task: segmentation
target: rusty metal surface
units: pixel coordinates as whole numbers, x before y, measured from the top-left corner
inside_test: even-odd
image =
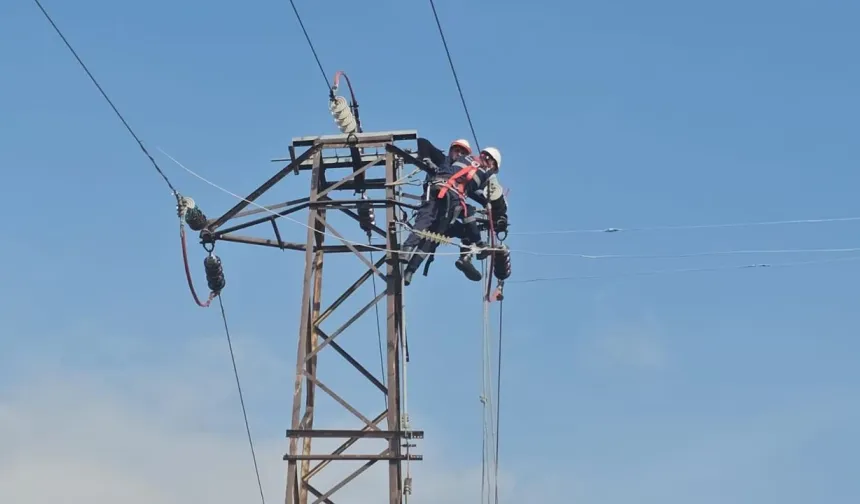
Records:
[[[292,138],[292,145],[298,147],[302,146],[323,145],[331,147],[349,144],[358,147],[366,147],[372,144],[383,144],[394,141],[411,140],[417,140],[417,130],[397,130],[395,131],[354,133],[348,134],[322,135],[297,137]]]
[[[406,209],[418,207],[402,198],[417,198],[394,184],[402,175],[401,166],[422,163],[410,154],[411,150],[395,146],[395,142],[414,141],[418,134],[411,130],[295,138],[290,148],[289,164],[245,198],[255,202],[289,174],[310,178],[309,196],[250,210],[248,201],[241,202],[217,219],[210,220],[200,237],[204,243],[225,242],[256,245],[304,253],[303,289],[299,316],[295,375],[292,390],[292,405],[287,436],[285,504],[331,503],[349,492],[349,483],[380,462],[387,463],[388,487],[384,489],[388,504],[404,504],[402,461],[423,459],[403,449],[404,444],[424,437],[423,431],[413,431],[401,421],[401,349],[404,339],[397,217]],[[383,328],[385,345],[382,367],[376,371],[348,351],[361,328],[356,322],[368,316],[385,299]],[[347,287],[331,288],[330,281],[342,280],[343,272],[324,274],[327,254],[339,254],[338,262],[353,260],[357,279]],[[323,418],[318,410],[320,397],[329,397],[355,428],[317,429],[320,422],[330,428],[330,418]],[[380,403],[368,413],[346,398],[358,380],[368,384]],[[376,208],[376,225],[365,225],[371,236],[362,231],[368,244],[359,244],[353,236],[361,228],[358,204]],[[320,478],[341,463],[355,465],[356,461],[366,462],[334,482],[320,483]],[[342,368],[357,373],[346,386],[318,373]],[[294,233],[298,225],[283,223],[284,218],[294,220],[299,211],[306,211],[303,243]],[[374,275],[382,279],[382,289],[373,297],[359,291]],[[364,453],[346,453],[363,440],[375,440],[381,445]],[[343,440],[334,450],[319,450],[319,443]],[[343,198],[345,191],[366,192],[367,199]],[[267,232],[271,237],[246,236],[253,230]],[[341,156],[336,149],[349,149],[351,155]],[[333,314],[337,314],[337,324],[332,324]]]
[[[255,201],[289,173],[310,174],[310,195],[259,209],[248,209],[244,201],[210,223],[201,239],[257,245],[304,252],[305,266],[299,321],[291,416],[287,436],[285,504],[333,503],[339,501],[338,496],[349,492],[350,483],[366,474],[368,469],[380,462],[388,466],[387,504],[404,504],[402,462],[422,459],[421,455],[404,452],[403,445],[424,437],[423,431],[412,431],[401,422],[401,347],[403,343],[401,279],[396,220],[402,209],[415,208],[394,184],[401,177],[399,166],[416,162],[406,149],[394,146],[394,142],[418,138],[413,130],[297,138],[290,147],[290,163],[245,199]],[[383,301],[385,350],[382,376],[347,350],[360,327],[356,322],[373,314],[373,308]],[[355,380],[365,381],[380,398],[379,410],[367,412],[347,398],[353,383],[346,387],[318,374],[318,369],[334,369],[340,367],[356,371]],[[355,257],[356,278],[348,287],[326,288],[325,257],[332,253]],[[328,428],[331,424],[316,411],[321,396],[326,396],[353,421],[354,428],[316,429],[321,420]],[[361,245],[353,237],[361,219],[356,211],[359,204],[376,208],[377,224],[367,226],[377,243]],[[304,244],[290,237],[295,231],[277,223],[301,211],[307,213]],[[318,478],[339,464],[364,462],[323,485]],[[382,279],[384,288],[374,296],[367,296],[360,290],[374,275]],[[353,446],[365,439],[384,443],[363,453],[351,453]],[[367,192],[368,199],[343,199],[344,191]],[[344,441],[333,450],[320,450],[316,438],[324,442]],[[241,235],[253,229],[267,230],[273,238]],[[350,149],[350,156],[330,155],[343,147]],[[338,323],[322,329],[323,322],[330,324],[334,313]],[[363,154],[373,148],[379,149],[377,154]],[[232,226],[220,228],[230,220]],[[343,167],[352,170],[336,172]]]
[[[295,172],[295,170],[304,160],[308,159],[320,150],[320,146],[313,146],[277,173],[228,211],[220,217],[216,219],[207,226],[209,231],[213,231],[218,228],[241,211],[280,181],[291,172]]]

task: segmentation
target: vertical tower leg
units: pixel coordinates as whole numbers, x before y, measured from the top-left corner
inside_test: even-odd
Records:
[[[309,360],[306,355],[316,350],[318,337],[314,322],[319,316],[322,283],[323,249],[324,227],[318,218],[325,211],[311,204],[308,213],[308,226],[305,257],[305,266],[297,358],[295,386],[294,391],[291,429],[296,430],[311,429],[313,423],[315,390],[314,380],[307,380],[307,392],[305,396],[305,415],[301,415],[303,385],[305,381],[305,372],[315,378],[318,355],[313,354]],[[304,483],[308,473],[310,460],[306,458],[301,461],[301,472],[298,471],[297,460],[294,456],[298,454],[297,438],[290,438],[287,479],[286,504],[307,504],[307,489]],[[317,202],[322,171],[321,167],[322,151],[315,153],[311,177],[310,202]],[[306,456],[310,455],[312,438],[306,436],[303,440],[302,454]]]
[[[400,377],[400,338],[402,307],[402,286],[399,257],[399,244],[397,238],[396,208],[393,203],[396,195],[393,183],[397,178],[395,159],[393,153],[386,153],[386,198],[388,202],[386,209],[388,261],[387,276],[387,342],[388,416],[387,421],[389,430],[399,432],[401,428]],[[389,463],[389,486],[390,504],[402,504],[401,449],[402,437],[394,436],[389,441],[390,458]]]
[[[423,438],[423,431],[411,431],[406,413],[405,363],[401,359],[405,345],[402,281],[400,266],[397,215],[401,207],[416,208],[414,201],[421,201],[421,195],[411,194],[395,183],[400,180],[400,162],[429,170],[422,162],[396,143],[418,140],[417,132],[409,130],[293,138],[290,148],[290,163],[201,231],[201,239],[242,243],[285,250],[303,251],[305,256],[291,420],[287,433],[289,448],[283,459],[287,462],[285,504],[329,504],[350,502],[350,496],[343,489],[373,465],[385,461],[388,466],[388,504],[402,504],[409,489],[403,479],[402,461],[424,459],[411,453],[411,440]],[[348,332],[361,332],[354,323],[375,308],[382,299],[386,300],[386,340],[387,356],[382,376],[372,372],[342,346]],[[324,368],[347,364],[367,380],[363,383],[379,391],[386,400],[386,407],[379,413],[377,400],[372,402],[374,411],[363,413],[335,390],[340,373],[333,373],[330,383],[319,379],[317,367],[320,351],[333,358],[323,357]],[[322,305],[323,282],[324,256],[331,253],[359,259],[365,269],[353,283],[326,305]],[[243,210],[289,175],[300,176],[310,172],[310,196],[268,207],[268,215],[246,219],[262,212],[258,210]],[[329,396],[359,421],[350,429],[320,429],[315,426],[315,418],[321,407],[318,392]],[[356,304],[347,302],[358,297],[358,290],[372,277],[380,277],[386,288],[367,303],[359,302],[357,310],[337,327],[330,327],[333,312],[351,310]],[[285,241],[277,224],[277,219],[306,209],[308,213],[305,243]],[[331,464],[343,461],[364,463],[334,484],[330,477],[326,488],[311,480]],[[343,213],[352,219],[342,219],[352,225],[358,220],[363,231],[371,230],[379,239],[368,245],[347,239],[337,231]],[[312,453],[313,438],[344,439],[337,448],[328,453]],[[347,453],[359,441],[372,439],[382,445],[372,453]],[[274,230],[274,239],[245,235],[251,228],[270,227]],[[385,226],[370,223],[368,208],[378,210],[385,209]],[[340,386],[352,391],[360,380],[345,378]],[[367,253],[381,248],[388,249],[379,259]],[[346,158],[339,152],[347,148],[352,155]],[[308,149],[296,157],[296,147]],[[351,173],[343,175],[343,168],[351,168]],[[224,226],[235,219],[245,221]]]
[[[289,451],[284,458],[287,462],[286,504],[333,504],[341,501],[342,489],[375,464],[385,460],[388,466],[388,504],[402,504],[404,500],[402,461],[423,459],[402,449],[402,443],[423,437],[423,432],[408,430],[402,417],[401,357],[404,340],[402,296],[397,219],[398,207],[403,204],[396,182],[399,178],[398,160],[409,155],[393,146],[396,134],[368,134],[365,140],[351,136],[312,139],[313,147],[321,149],[312,160],[310,194],[306,204],[296,203],[309,210],[306,245],[290,244],[293,248],[305,251],[305,261],[291,427],[288,431]],[[374,416],[366,415],[343,398],[331,383],[326,384],[317,377],[317,355],[324,351],[328,355],[338,354],[386,398],[386,409]],[[386,300],[386,342],[387,353],[384,383],[341,346],[344,336],[357,320],[372,310],[382,299]],[[345,254],[358,258],[367,269],[356,281],[326,306],[322,304],[324,255],[329,253]],[[354,211],[359,204],[385,208],[385,228],[362,224],[386,240],[369,247],[344,238],[336,229],[341,224],[330,222],[326,213],[337,215],[341,212],[361,222],[362,217]],[[317,390],[328,395],[361,422],[356,429],[319,429],[314,426],[317,405]],[[374,276],[381,277],[386,288],[335,329],[323,326],[339,308],[345,306],[363,284]],[[310,480],[335,461],[364,462],[361,466],[325,489]],[[364,155],[345,167],[337,156],[325,158],[325,149],[377,148],[377,154]],[[312,453],[313,437],[346,439],[331,453]],[[386,444],[374,453],[346,453],[351,446],[363,439],[374,439]],[[357,191],[376,191],[376,197],[349,200],[333,197],[334,191]],[[330,183],[327,170],[353,167],[352,173]],[[365,171],[384,165],[385,178],[365,177]],[[388,250],[377,260],[368,259],[367,253],[382,247]],[[322,239],[327,233],[336,244],[328,244]],[[334,359],[324,357],[326,369]],[[384,429],[379,425],[384,419],[387,425]],[[297,205],[283,212],[293,212]],[[379,147],[386,148],[380,155]]]

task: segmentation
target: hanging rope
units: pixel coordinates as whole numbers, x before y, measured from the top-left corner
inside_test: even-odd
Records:
[[[496,419],[495,472],[495,504],[498,504],[499,500],[498,478],[499,474],[499,469],[500,423],[500,407],[502,364],[502,348],[503,326],[503,300],[499,300],[499,325],[498,348],[496,395]]]

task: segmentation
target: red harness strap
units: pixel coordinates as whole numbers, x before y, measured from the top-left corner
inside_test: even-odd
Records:
[[[466,184],[472,179],[481,165],[476,161],[472,161],[469,165],[464,167],[446,180],[439,192],[437,198],[444,198],[449,189],[453,190],[459,197],[464,213],[467,211],[465,199],[465,192]]]

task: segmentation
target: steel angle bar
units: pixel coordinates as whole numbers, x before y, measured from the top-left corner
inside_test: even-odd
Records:
[[[318,318],[313,322],[317,329],[321,323],[325,320],[362,285],[370,278],[373,273],[373,269],[367,269],[354,283],[345,289],[345,290],[329,307],[322,311]],[[388,258],[384,257],[376,262],[377,269]]]
[[[327,230],[337,238],[343,242],[345,246],[349,247],[357,256],[383,280],[387,280],[387,276],[381,272],[367,258],[348,241],[343,238],[341,234],[337,232],[329,222],[317,214],[317,220],[321,221]]]
[[[359,169],[349,174],[326,188],[326,189],[319,193],[318,198],[323,198],[330,192],[336,189],[344,184],[353,180],[360,175],[365,173],[368,169],[376,164],[380,160],[385,159],[381,157],[367,163]]]
[[[379,460],[370,460],[345,477],[339,482],[333,486],[324,494],[317,497],[319,498],[312,503],[314,504],[319,504],[323,502],[352,481],[361,474],[375,464]],[[383,456],[387,454],[389,450],[387,449],[382,451],[379,455]]]
[[[329,342],[333,349],[355,368],[360,373],[366,378],[384,394],[387,394],[387,387],[377,378],[371,373],[367,369],[336,342]],[[330,337],[317,327],[316,331],[323,340],[323,341],[327,341],[331,339]]]
[[[209,230],[216,238],[221,235],[252,227],[269,221],[273,221],[278,218],[286,216],[312,206],[311,202],[308,201],[302,202],[288,209],[277,212],[277,215],[270,215],[252,220],[226,228],[222,230],[216,231]]]
[[[309,158],[319,150],[321,146],[314,146],[310,148],[264,183],[220,217],[210,224],[207,229],[214,231],[225,223],[270,189],[292,171],[305,160]]]
[[[341,334],[350,326],[370,309],[378,303],[382,298],[386,297],[386,292],[384,291],[378,295],[371,301],[363,307],[338,329],[326,340],[318,346],[312,351],[307,354],[306,359],[309,359],[316,355],[329,344],[334,341],[335,338]]]
[[[303,374],[309,381],[313,382],[315,386],[321,389],[350,412],[365,423],[369,427],[372,429],[379,430],[378,426],[373,425],[370,420],[338,394],[336,393],[329,387],[324,384],[317,378],[310,373],[306,372]]]
[[[331,452],[334,455],[338,455],[343,453],[361,439],[364,439],[366,435],[377,432],[383,432],[378,430],[372,431],[367,427],[363,427],[355,436],[351,437],[337,448]],[[309,479],[320,472],[324,468],[332,462],[332,460],[324,460],[315,465],[307,474],[307,479]],[[386,408],[383,412],[376,416],[372,422],[375,427],[386,417],[388,409]]]

